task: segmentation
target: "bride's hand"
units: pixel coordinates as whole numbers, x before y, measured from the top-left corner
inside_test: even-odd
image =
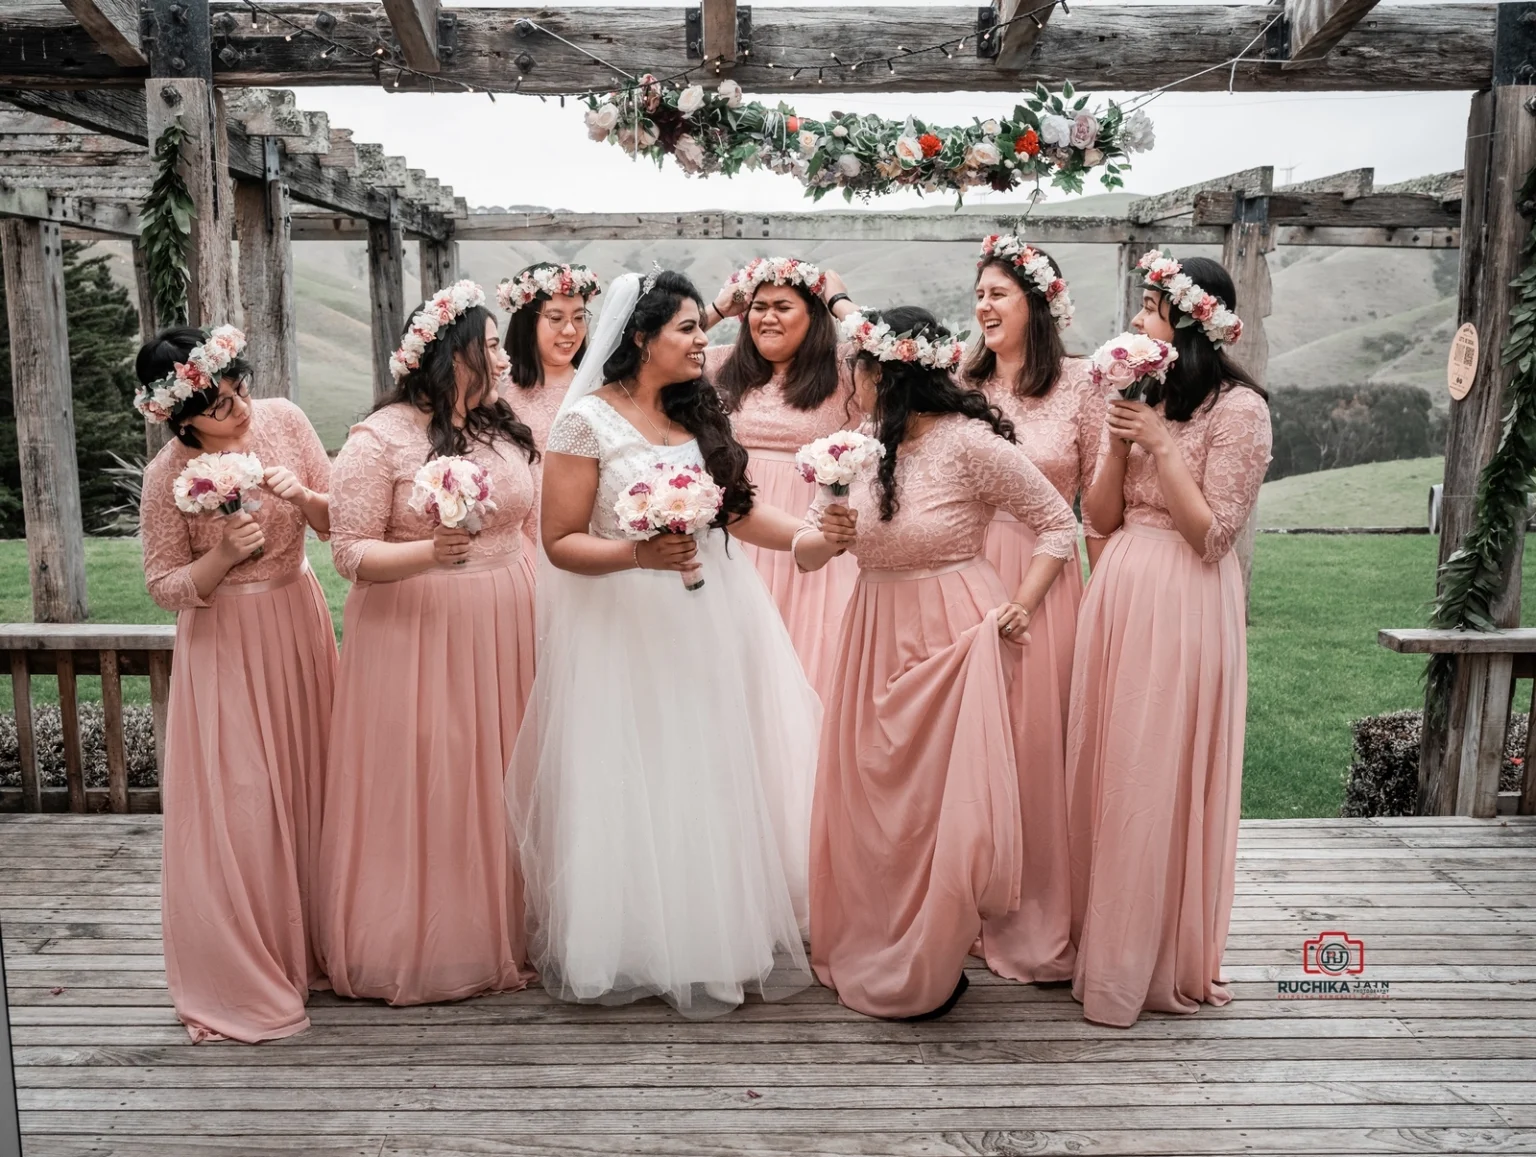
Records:
[[[668,570],[681,571],[689,569],[695,562],[697,551],[697,543],[692,535],[664,533],[638,543],[635,552],[635,557],[641,569]]]
[[[857,535],[856,529],[857,512],[842,504],[832,504],[820,511],[820,529],[823,536],[839,555],[843,553],[855,543]]]

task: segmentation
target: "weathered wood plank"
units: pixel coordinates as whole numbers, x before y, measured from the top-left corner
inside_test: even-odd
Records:
[[[1516,627],[1492,632],[1431,629],[1383,629],[1378,632],[1378,640],[1381,646],[1400,653],[1421,654],[1441,653],[1458,654],[1536,654],[1536,628]]]
[[[74,812],[85,812],[86,802],[78,711],[78,698],[73,654],[66,652],[58,655],[57,678],[63,753],[70,810]]]
[[[700,0],[700,17],[701,33],[699,49],[701,57],[719,74],[723,69],[734,67],[738,59],[737,26],[737,0]]]
[[[137,211],[124,200],[100,200],[84,195],[53,192],[43,188],[12,183],[0,176],[0,217],[12,216],[47,221],[115,236],[136,237],[139,229]]]
[[[239,239],[239,282],[245,329],[249,343],[249,359],[256,372],[250,388],[253,397],[291,397],[297,378],[297,322],[295,317],[293,260],[288,234],[290,206],[281,181],[264,183],[238,179],[235,191]]]
[[[1310,66],[1320,60],[1368,14],[1375,8],[1378,0],[1286,0],[1285,17],[1289,39],[1290,59],[1282,66],[1287,69]]]
[[[125,814],[129,811],[127,767],[124,738],[123,702],[117,652],[105,649],[100,655],[104,740],[105,753],[108,771],[108,793],[111,809],[114,813]]]
[[[100,49],[117,64],[128,69],[147,67],[148,61],[141,49],[138,5],[131,0],[62,0],[65,6],[85,30]]]
[[[18,757],[22,805],[28,812],[41,811],[41,783],[38,772],[31,700],[31,678],[26,653],[13,651],[9,655],[13,700],[13,708],[17,726]]]
[[[437,29],[440,7],[439,0],[382,0],[384,9],[406,64],[415,69],[429,73],[438,73],[441,67],[438,50]]]
[[[404,297],[402,232],[397,223],[388,220],[381,222],[369,222],[368,257],[374,402],[386,396],[394,385],[389,366],[391,355],[398,348],[406,318]]]
[[[457,240],[442,241],[421,240],[418,244],[418,259],[421,296],[423,300],[430,299],[434,294],[459,280],[459,250]]]
[[[1369,167],[1350,170],[1276,187],[1275,193],[1331,192],[1343,194],[1349,200],[1372,194],[1374,183],[1374,169]]]
[[[1273,166],[1261,166],[1155,195],[1134,200],[1128,205],[1127,216],[1137,224],[1150,224],[1187,215],[1194,211],[1196,200],[1201,194],[1218,192],[1241,193],[1247,197],[1267,197],[1273,190]],[[1232,218],[1229,213],[1222,223],[1230,222]]]
[[[993,6],[1001,28],[992,35],[998,40],[995,64],[1000,69],[1021,70],[1030,62],[1040,41],[1046,25],[1055,10],[1055,5],[1042,4],[1035,0],[994,0]]]
[[[1460,212],[1448,209],[1435,198],[1417,195],[1377,194],[1351,198],[1340,192],[1322,191],[1307,193],[1275,193],[1269,196],[1269,219],[1275,225],[1335,227],[1387,227],[1426,230],[1458,228],[1461,221]],[[1195,225],[1213,225],[1232,221],[1235,197],[1230,191],[1199,192],[1194,198],[1193,221]]]

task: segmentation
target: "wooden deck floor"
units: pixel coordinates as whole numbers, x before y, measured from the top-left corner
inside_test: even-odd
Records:
[[[1125,1032],[1085,1024],[1066,991],[1009,984],[973,969],[971,991],[950,1018],[924,1025],[884,1024],[851,1013],[818,988],[780,1005],[751,1004],[721,1022],[687,1023],[654,1001],[621,1009],[572,1008],[533,992],[409,1010],[316,996],[311,1031],[273,1045],[189,1044],[169,1005],[158,942],[159,817],[0,817],[0,899],[26,1157],[267,1153],[410,1157],[421,1155],[834,1155],[1219,1154],[1536,1153],[1536,819],[1245,822],[1240,846],[1239,897],[1226,961],[1239,999],[1189,1018],[1152,1015]],[[1277,1000],[1277,980],[1300,979],[1303,940],[1337,928],[1366,942],[1366,979],[1390,982],[1390,997],[1376,1000]]]

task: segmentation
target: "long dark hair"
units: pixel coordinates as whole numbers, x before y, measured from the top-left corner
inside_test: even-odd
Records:
[[[542,305],[549,298],[541,297],[517,310],[511,314],[504,340],[504,348],[511,362],[510,374],[512,382],[520,388],[531,389],[543,385],[544,371],[537,344],[537,328]],[[552,263],[542,262],[527,267],[517,274],[519,279],[543,267],[559,268]],[[587,349],[587,342],[584,338],[573,359],[572,366],[579,367]],[[587,300],[582,298],[584,309]]]
[[[708,473],[724,492],[724,502],[713,525],[722,526],[752,511],[753,488],[747,477],[748,453],[733,437],[727,412],[716,389],[701,377],[666,385],[659,392],[664,414],[696,439]],[[644,347],[676,316],[684,300],[694,300],[702,315],[704,300],[690,280],[684,275],[670,270],[657,273],[652,289],[640,296],[626,325],[618,347],[603,365],[604,382],[622,382],[635,376],[641,367]]]
[[[837,359],[837,331],[833,317],[823,302],[803,285],[793,283],[785,287],[793,290],[805,304],[809,319],[807,332],[792,358],[783,386],[784,399],[795,409],[809,411],[818,408],[840,386]],[[715,375],[715,384],[728,411],[735,412],[748,392],[766,384],[773,376],[773,366],[759,351],[751,335],[747,317],[743,316],[733,350]]]
[[[202,330],[187,325],[163,329],[141,347],[135,362],[135,373],[141,384],[147,386],[170,375],[178,363],[185,363],[192,350],[203,343],[206,336]],[[197,391],[178,405],[169,423],[174,436],[185,445],[200,450],[203,446],[189,420],[206,412],[215,404],[223,378],[249,381],[253,369],[243,357],[235,357],[222,372],[220,378],[207,388]]]
[[[473,306],[437,331],[435,339],[427,344],[418,367],[410,371],[372,408],[376,411],[390,405],[404,403],[429,416],[428,435],[432,458],[464,454],[473,441],[491,448],[499,440],[510,441],[525,453],[530,464],[539,457],[531,430],[517,417],[506,400],[484,401],[495,386],[485,348],[486,324],[493,316],[484,306]],[[462,358],[482,384],[473,405],[467,405],[462,427],[454,423],[458,389],[455,370],[455,354]],[[412,318],[426,303],[411,311]]]
[[[1165,418],[1180,422],[1189,421],[1200,409],[1213,405],[1222,390],[1233,386],[1252,389],[1268,402],[1267,392],[1222,349],[1212,343],[1199,323],[1177,326],[1181,316],[1173,307],[1166,294],[1160,290],[1159,308],[1174,326],[1173,345],[1178,355],[1164,383],[1152,383],[1143,396],[1150,406],[1163,402]],[[1218,298],[1229,309],[1237,311],[1235,286],[1226,268],[1211,258],[1193,257],[1181,261],[1183,272],[1206,292]]]
[[[958,385],[947,370],[931,369],[915,363],[879,360],[862,350],[854,356],[870,372],[880,374],[871,418],[886,452],[878,469],[876,485],[880,500],[880,521],[890,521],[899,508],[895,475],[898,447],[906,439],[910,417],[923,414],[959,413],[987,423],[995,433],[1013,443],[1014,426],[982,391]],[[894,334],[910,337],[924,336],[931,341],[950,340],[953,335],[928,311],[919,307],[900,306],[881,312],[865,309],[865,317],[874,322],[885,322]]]
[[[1025,359],[1011,388],[1018,398],[1046,396],[1059,379],[1063,362],[1067,354],[1047,299],[1021,267],[1006,259],[992,257],[977,263],[976,284],[987,268],[994,267],[1006,273],[1027,296],[1029,317],[1025,338]],[[981,388],[996,375],[997,355],[982,343],[972,353],[963,371],[963,379],[973,387]],[[1048,261],[1055,278],[1061,276],[1056,261],[1043,251],[1035,250]]]

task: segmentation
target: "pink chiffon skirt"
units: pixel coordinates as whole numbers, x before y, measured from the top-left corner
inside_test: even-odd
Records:
[[[525,965],[522,876],[508,846],[503,783],[534,675],[533,574],[522,554],[386,583],[357,583],[346,600],[319,876],[322,887],[316,947],[334,990],[344,996],[377,998],[402,1006],[523,988],[533,976]]]
[[[873,1016],[900,1017],[929,1012],[950,998],[984,919],[1001,917],[1018,906],[1023,855],[1015,731],[1009,710],[1009,686],[1018,665],[1017,650],[999,639],[995,610],[1006,598],[992,565],[980,560],[903,579],[867,572],[861,575],[845,615],[839,655],[829,682],[812,819],[811,858],[811,950],[816,975],[849,1007]]]
[[[1078,610],[1083,590],[1081,564],[1074,553],[1032,616],[1010,701],[1020,737],[1019,788],[1024,839],[1019,910],[984,924],[980,953],[993,973],[1023,982],[1058,982],[1072,979],[1075,955],[1070,936],[1071,901],[1066,830],[1065,741]],[[1036,537],[1029,527],[1001,513],[988,528],[984,552],[998,573],[1009,598],[1015,593],[1032,559]]]
[[[825,684],[835,660],[842,616],[858,576],[857,560],[850,554],[836,558],[818,572],[800,573],[789,553],[741,544],[767,585],[798,653],[808,681],[825,698]],[[801,478],[790,453],[750,450],[750,478],[756,488],[756,499],[799,518],[814,504],[819,488]]]
[[[1066,764],[1075,939],[1078,946],[1073,992],[1090,1021],[1129,1027],[1144,1010],[1190,1013],[1202,1002],[1219,1005],[1231,999],[1219,975],[1233,901],[1246,705],[1246,648],[1243,593],[1238,559],[1230,553],[1214,564],[1202,562],[1177,531],[1129,525],[1112,535],[1083,598],[1073,677]]]
[[[313,884],[337,656],[332,625],[319,584],[306,566],[291,579],[219,587],[210,606],[179,612],[167,724],[163,801],[162,922],[167,981],[178,1015],[194,1041],[225,1038],[253,1042],[289,1036],[309,1027],[305,1007],[309,987],[320,976],[306,938],[315,896]]]

